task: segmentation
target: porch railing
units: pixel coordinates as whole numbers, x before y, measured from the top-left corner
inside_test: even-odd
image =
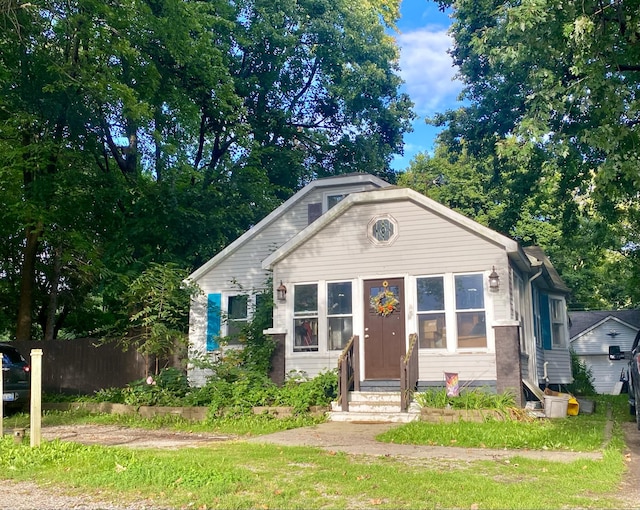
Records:
[[[351,390],[356,391],[360,391],[359,360],[359,337],[355,334],[349,341],[343,350],[338,360],[338,402],[343,412],[348,412],[349,407],[348,394]]]
[[[409,336],[409,347],[406,355],[401,358],[401,373],[400,377],[401,395],[401,412],[407,412],[411,401],[413,392],[416,390],[419,374],[418,373],[418,361],[417,334],[414,333]]]

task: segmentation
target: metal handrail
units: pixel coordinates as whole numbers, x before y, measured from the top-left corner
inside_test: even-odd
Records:
[[[358,345],[359,337],[355,334],[349,341],[343,350],[338,360],[338,397],[337,401],[340,406],[342,411],[347,412],[349,407],[348,393],[352,390],[359,391],[360,387],[359,366],[359,349]]]
[[[409,347],[406,355],[401,357],[400,363],[401,367],[400,381],[401,389],[401,412],[407,412],[412,398],[413,393],[416,389],[419,376],[418,371],[418,349],[416,347],[418,336],[414,333],[409,336]]]

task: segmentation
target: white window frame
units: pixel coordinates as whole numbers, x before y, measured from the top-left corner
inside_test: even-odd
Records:
[[[355,289],[353,280],[337,280],[335,281],[326,281],[324,286],[326,290],[326,301],[327,307],[325,316],[319,318],[319,324],[325,323],[324,331],[325,330],[327,334],[323,336],[326,338],[326,347],[327,351],[333,351],[335,352],[343,350],[344,346],[336,349],[332,349],[331,344],[329,323],[331,319],[344,319],[351,318],[351,326],[352,334],[353,336],[354,320],[354,299]],[[351,288],[351,313],[343,313],[331,314],[328,307],[329,303],[329,286],[337,284],[349,284]],[[321,332],[323,328],[319,326]]]
[[[486,293],[488,287],[485,283],[486,275],[482,272],[466,272],[462,273],[452,273],[452,296],[454,316],[455,347],[458,352],[479,351],[487,351],[489,347],[490,334],[489,329],[489,320],[487,308],[488,297]],[[480,346],[460,347],[459,342],[458,319],[458,314],[467,313],[480,313],[484,313],[485,335],[485,346]],[[482,286],[482,308],[463,308],[459,309],[456,298],[456,277],[463,277],[466,276],[480,276],[480,282]]]
[[[321,325],[320,314],[321,302],[321,290],[324,282],[318,281],[312,282],[297,282],[293,284],[292,309],[292,320],[293,324],[292,333],[292,351],[295,353],[316,353],[320,351]],[[304,310],[295,312],[297,287],[316,285],[316,310]],[[315,320],[316,324],[316,330],[314,333],[311,322],[309,325],[311,334],[315,334],[315,344],[310,343],[308,347],[300,346],[296,346],[296,337],[298,333],[296,329],[297,321],[305,319]]]
[[[567,348],[567,339],[566,326],[567,324],[565,299],[549,295],[550,318],[551,334],[551,345],[552,349],[563,349]],[[558,332],[560,337],[558,338],[556,334]]]
[[[445,274],[437,274],[433,275],[416,276],[415,280],[415,298],[416,302],[415,306],[416,312],[416,319],[419,342],[419,348],[428,351],[432,351],[447,348],[447,334],[448,330],[447,325],[447,282]],[[418,281],[424,279],[430,279],[434,279],[438,278],[442,281],[443,293],[443,309],[439,310],[419,310],[418,289]],[[438,341],[434,341],[434,346],[424,346],[420,326],[420,316],[433,315],[435,314],[442,315],[444,322],[444,333],[440,341],[440,345],[437,345]]]

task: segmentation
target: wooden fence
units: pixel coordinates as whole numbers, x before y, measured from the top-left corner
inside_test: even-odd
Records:
[[[49,393],[90,394],[100,389],[125,386],[130,382],[144,378],[148,373],[147,360],[134,350],[123,351],[120,347],[112,343],[100,345],[97,339],[86,338],[66,341],[59,340],[47,341],[11,342],[29,362],[31,349],[42,349],[43,353],[42,363],[43,367],[42,382],[43,391]]]

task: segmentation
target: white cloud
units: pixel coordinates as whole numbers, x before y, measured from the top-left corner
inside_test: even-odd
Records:
[[[427,27],[416,30],[408,31],[396,36],[401,51],[400,56],[400,75],[405,82],[404,88],[415,104],[415,111],[421,116],[429,116],[437,112],[441,112],[453,106],[462,87],[462,83],[453,79],[457,71],[453,65],[452,60],[447,51],[452,45],[452,40],[445,29],[438,27]]]

